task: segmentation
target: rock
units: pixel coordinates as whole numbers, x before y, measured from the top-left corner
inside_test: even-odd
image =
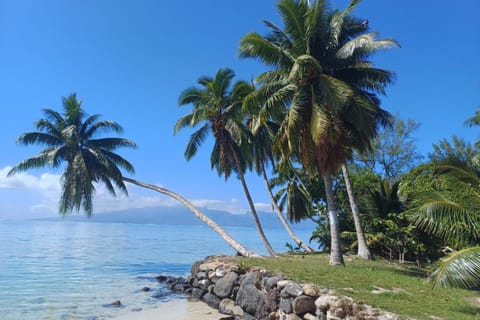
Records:
[[[219,279],[218,280],[215,285],[213,292],[220,298],[225,298],[230,296],[232,292],[234,286],[238,278],[237,274],[233,272],[229,272],[223,277]]]
[[[208,279],[208,275],[207,272],[201,271],[202,272],[198,272],[196,275],[196,278],[200,280],[207,279]]]
[[[203,297],[202,299],[211,307],[217,309],[219,308],[220,300],[216,295],[207,292]]]
[[[165,282],[167,279],[167,277],[163,275],[158,275],[160,276],[156,276],[155,279],[159,282]]]
[[[286,320],[302,320],[302,318],[301,318],[297,315],[293,313],[292,314],[288,314],[286,317]]]
[[[302,295],[295,298],[292,303],[293,312],[297,314],[314,313],[315,313],[316,309],[314,301],[311,297],[304,295]]]
[[[246,313],[244,313],[243,318],[243,320],[258,320],[258,319],[250,314]]]
[[[141,290],[141,291],[146,292],[150,291],[150,288],[148,287],[143,287]]]
[[[199,288],[193,288],[192,293],[191,293],[193,297],[200,300],[207,291]]]
[[[199,271],[205,271],[203,272],[213,271],[211,270],[215,271],[218,267],[225,265],[224,264],[223,262],[219,262],[215,261],[216,262],[209,262],[200,264],[199,269]]]
[[[193,263],[191,269],[191,273],[192,275],[196,275],[199,271],[199,267],[202,263],[203,265],[203,261],[197,261]]]
[[[306,284],[302,286],[303,292],[303,294],[312,297],[316,297],[320,296],[320,292],[318,288],[314,285],[310,284]]]
[[[218,309],[220,313],[225,314],[238,316],[242,316],[243,315],[243,311],[239,306],[235,305],[235,303],[232,299],[226,298],[222,300],[221,301]]]
[[[303,288],[297,283],[292,282],[288,284],[287,284],[283,290],[282,289],[282,293],[286,293],[290,296],[295,297],[299,296],[303,294]]]
[[[323,295],[316,299],[314,303],[315,305],[320,311],[325,312],[329,309],[331,305],[333,306],[336,302],[340,300],[339,297],[330,295]]]
[[[238,305],[247,313],[252,314],[256,314],[257,310],[264,305],[266,298],[265,293],[256,288],[259,283],[260,277],[260,273],[256,272],[251,272],[246,275],[243,281],[240,286],[235,302]]]
[[[293,311],[292,303],[292,299],[290,298],[280,298],[279,309],[286,313],[287,314],[292,313]]]
[[[318,320],[317,316],[314,315],[310,313],[306,313],[303,317],[304,320]]]
[[[265,279],[263,285],[263,286],[267,292],[268,291],[275,287],[277,287],[277,282],[283,279],[279,276],[273,276],[275,277],[270,277]]]
[[[116,307],[120,307],[122,304],[120,300],[116,300],[112,302],[111,305],[111,306]]]
[[[287,286],[287,285],[292,283],[292,281],[290,280],[280,280],[278,281],[277,282],[277,287],[281,289]]]

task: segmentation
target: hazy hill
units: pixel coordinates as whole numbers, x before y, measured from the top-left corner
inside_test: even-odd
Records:
[[[71,221],[102,222],[127,223],[152,224],[183,225],[201,225],[205,224],[187,209],[179,206],[177,207],[160,207],[150,208],[130,209],[126,211],[121,211],[105,213],[95,213],[89,218],[84,215],[71,215],[64,219]],[[254,227],[253,219],[250,214],[232,214],[225,211],[212,210],[200,208],[201,211],[221,226],[246,227]],[[262,226],[272,228],[283,228],[277,216],[273,213],[259,212],[259,219],[261,220]],[[309,229],[313,231],[315,226],[311,221],[306,221],[299,224],[293,225],[295,229]],[[58,218],[48,218],[48,220],[55,220]]]

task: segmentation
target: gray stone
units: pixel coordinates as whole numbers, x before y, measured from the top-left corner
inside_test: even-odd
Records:
[[[248,313],[244,313],[243,318],[243,320],[258,320],[257,318],[252,315]]]
[[[231,315],[233,314],[233,310],[235,306],[235,302],[232,300],[228,298],[222,299],[219,305],[219,312],[223,314]]]
[[[293,312],[292,303],[292,299],[290,298],[280,298],[279,309],[288,314]]]
[[[191,293],[193,297],[197,299],[201,299],[206,292],[205,290],[198,288],[193,288],[192,293]]]
[[[277,282],[283,279],[279,276],[275,276],[273,277],[265,278],[264,283],[263,285],[266,291],[268,291],[275,287],[277,287]]]
[[[316,309],[314,301],[311,297],[303,295],[302,295],[295,298],[292,303],[293,311],[293,312],[297,314],[313,313],[317,310]]]
[[[299,296],[303,294],[303,288],[297,283],[292,282],[292,283],[286,285],[284,289],[282,291],[289,295],[293,297],[295,297]]]
[[[237,274],[233,272],[229,272],[223,277],[219,279],[216,283],[213,291],[218,297],[223,298],[229,297],[231,294],[234,286],[238,278]]]
[[[247,274],[240,286],[235,302],[238,305],[247,313],[252,314],[256,314],[258,309],[262,307],[266,301],[266,297],[265,293],[256,288],[260,280],[260,274],[257,272],[253,272],[248,274]]]
[[[203,297],[202,299],[211,307],[217,309],[218,309],[220,302],[220,298],[219,298],[215,295],[207,292]]]

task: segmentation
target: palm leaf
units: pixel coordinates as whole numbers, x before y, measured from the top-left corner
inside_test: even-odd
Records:
[[[480,247],[476,246],[458,251],[450,254],[445,258],[441,260],[438,268],[434,271],[430,277],[431,282],[433,287],[441,286],[444,287],[448,287],[453,286],[465,288],[477,288],[480,284]]]

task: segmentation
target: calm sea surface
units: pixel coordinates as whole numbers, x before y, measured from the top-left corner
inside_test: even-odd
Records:
[[[5,320],[72,319],[107,319],[115,316],[120,310],[109,306],[114,300],[121,300],[124,309],[131,310],[148,309],[163,301],[178,298],[167,293],[164,287],[155,281],[154,276],[161,275],[183,276],[189,274],[191,263],[212,254],[234,254],[233,250],[215,233],[207,226],[180,226],[137,224],[54,221],[12,221],[0,223],[0,319]],[[265,252],[254,228],[224,228],[235,238],[249,248],[263,254]],[[274,248],[280,252],[286,251],[285,242],[293,243],[283,229],[264,229]],[[308,241],[311,230],[301,230],[297,233],[304,241]],[[150,287],[153,291],[143,292],[142,287]]]

